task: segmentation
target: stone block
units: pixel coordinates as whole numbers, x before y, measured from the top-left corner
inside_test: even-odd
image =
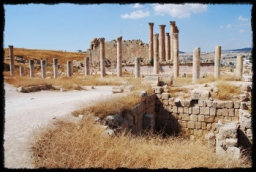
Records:
[[[194,114],[190,115],[190,121],[198,121],[198,118],[197,120],[198,116],[196,115],[192,115]]]
[[[192,114],[199,114],[200,110],[199,107],[192,107]]]
[[[206,107],[206,103],[205,100],[199,99],[198,101],[198,105],[201,107]]]
[[[193,96],[191,96],[193,100],[197,100],[201,99],[204,100],[208,100],[209,99],[209,95],[210,95],[209,91],[197,89],[195,89],[191,91],[191,95]]]
[[[219,128],[219,134],[218,132],[220,139],[232,138],[236,139],[237,137],[237,130],[236,126],[228,125],[226,125]]]
[[[168,100],[163,100],[162,103],[167,106],[168,104],[169,106],[169,104]]]
[[[174,113],[178,113],[178,107],[177,106],[173,106],[173,111]]]
[[[204,136],[203,135],[203,130],[201,129],[194,129],[194,135],[198,137]]]
[[[217,112],[216,108],[212,107],[210,109],[210,115],[211,115],[215,116],[216,114],[216,110]]]
[[[152,86],[159,86],[159,76],[149,75],[145,75],[144,78],[144,82],[148,83]]]
[[[204,120],[205,115],[198,115],[198,121],[199,121],[203,122]]]
[[[240,111],[240,109],[235,109],[235,117],[239,117]]]
[[[231,117],[235,116],[235,111],[232,107],[232,109],[228,109],[228,116],[233,116]]]
[[[189,113],[189,107],[184,107],[183,109],[184,113],[190,114]]]
[[[178,123],[179,123],[181,127],[186,128],[187,126],[187,121],[180,121],[182,120],[178,121]]]
[[[231,121],[239,121],[239,118],[237,117],[231,117]]]
[[[213,116],[205,116],[204,119],[205,122],[208,123],[213,123],[215,121],[215,117]]]
[[[223,108],[222,111],[222,116],[228,116],[228,109],[227,108]]]
[[[238,101],[235,101],[234,104],[234,108],[239,109],[240,107],[240,103],[242,102]]]
[[[195,122],[196,124],[196,129],[201,129],[202,127],[202,123],[200,122]]]
[[[248,138],[249,139],[253,139],[252,129],[247,129],[246,131],[246,135]]]
[[[192,107],[189,107],[188,109],[188,113],[191,114],[192,114]]]
[[[225,107],[228,108],[233,108],[234,107],[234,103],[231,101],[226,101],[225,103]]]
[[[168,99],[170,105],[173,105],[171,106],[175,105],[174,100],[174,98],[172,97]]]
[[[225,107],[225,101],[217,101],[217,108],[220,108],[221,109]]]
[[[217,109],[217,116],[222,116],[222,109]]]
[[[210,110],[209,107],[200,107],[200,114],[203,115],[209,115],[210,114]]]
[[[185,107],[189,107],[191,104],[191,100],[180,100],[181,106]]]
[[[216,124],[217,123],[213,123],[211,124],[211,128],[214,132],[215,131],[217,127]]]
[[[243,128],[248,128],[246,129],[250,128],[248,129],[252,128],[252,122],[251,113],[250,115],[247,111],[243,110],[240,109],[239,119],[240,127]]]
[[[123,91],[124,90],[120,87],[112,87],[112,93],[122,93]]]
[[[237,147],[238,141],[238,139],[236,138],[227,138],[225,141],[227,147]]]
[[[207,123],[206,126],[207,131],[208,130],[212,130],[211,129],[212,124],[211,123]]]
[[[195,127],[195,122],[193,121],[188,121],[187,123],[187,127],[191,129],[194,129]]]
[[[189,121],[190,119],[190,115],[188,114],[184,114],[186,113],[182,114],[182,119],[180,120]]]
[[[170,96],[170,94],[168,93],[162,93],[162,97],[161,98],[168,101],[168,100]]]
[[[157,94],[161,94],[163,91],[162,87],[158,86],[156,87],[155,88],[155,93]]]
[[[178,113],[184,113],[184,111],[183,107],[178,107]]]
[[[213,101],[207,100],[205,102],[207,107],[212,107],[213,105]]]
[[[205,130],[207,125],[205,122],[202,122],[202,129]]]
[[[227,154],[237,159],[239,159],[241,155],[240,151],[241,153],[240,148],[234,147],[228,147],[226,153],[227,151]]]
[[[217,108],[218,101],[213,101],[212,103],[212,107]]]

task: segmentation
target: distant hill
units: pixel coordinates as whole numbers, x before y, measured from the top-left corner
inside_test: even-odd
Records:
[[[222,50],[225,51],[238,51],[239,52],[244,51],[249,52],[247,51],[252,51],[252,48],[242,48],[240,49],[227,50]]]
[[[180,53],[184,53],[186,52],[180,51],[178,52]]]

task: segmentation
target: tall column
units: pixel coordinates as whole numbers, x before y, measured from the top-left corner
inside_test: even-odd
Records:
[[[154,61],[153,66],[154,66],[153,68],[153,72],[154,74],[158,74],[159,72],[159,41],[158,37],[159,39],[159,34],[154,34]]]
[[[166,25],[159,25],[160,29],[160,33],[159,40],[160,38],[159,43],[159,57],[160,61],[164,61],[165,59],[165,30],[164,30]]]
[[[53,70],[54,78],[57,78],[58,76],[58,59],[57,58],[53,58]]]
[[[135,78],[141,77],[140,76],[140,57],[135,57],[135,63],[134,67],[135,65],[134,70]]]
[[[174,54],[173,59],[173,74],[174,78],[180,77],[179,76],[179,65],[178,52],[178,48],[177,35],[179,34],[175,33],[172,35],[174,36],[173,39],[173,56]]]
[[[200,73],[200,48],[195,48],[193,54],[193,64],[192,83],[197,83],[198,79],[199,81]]]
[[[105,75],[105,55],[104,57],[105,53],[105,48],[104,50],[105,45],[104,47],[105,42],[105,38],[101,38],[99,39],[100,43],[100,65],[101,77],[103,78]]]
[[[214,78],[218,78],[220,75],[220,66],[221,52],[221,46],[216,46],[215,49],[215,55],[214,70]]]
[[[34,77],[34,60],[29,60],[30,73],[30,77]]]
[[[173,55],[174,57],[173,50],[173,39],[174,35],[173,37],[175,26],[175,22],[174,21],[170,21],[170,40],[171,48],[170,46],[171,52],[170,57],[171,59],[169,60],[173,61]]]
[[[87,55],[89,58],[89,64],[93,63],[92,62],[92,60],[91,49],[87,49]]]
[[[71,77],[72,75],[72,64],[70,60],[68,60],[67,63],[67,77]]]
[[[166,33],[166,54],[165,58],[167,58],[164,60],[168,61],[166,60],[170,60],[170,37],[169,33]]]
[[[22,66],[19,67],[20,75],[20,76],[24,76],[24,67]]]
[[[10,72],[11,76],[14,76],[14,60],[13,47],[12,45],[9,45],[9,49],[10,61]]]
[[[240,80],[242,80],[243,68],[243,56],[239,55],[237,56],[236,65],[236,77]]]
[[[153,45],[153,29],[154,23],[148,23],[149,25],[149,60],[153,59],[153,52],[154,54]]]
[[[41,66],[41,74],[42,78],[46,78],[46,61],[45,60],[41,60],[40,62]]]
[[[84,62],[84,69],[86,77],[88,75],[90,75],[89,61],[89,57],[85,57]]]
[[[117,77],[121,77],[122,75],[122,37],[118,37],[117,40],[117,67],[116,65],[117,69]]]

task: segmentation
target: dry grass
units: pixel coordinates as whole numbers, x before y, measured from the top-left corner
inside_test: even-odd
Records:
[[[172,98],[173,97],[181,97],[186,98],[190,97],[190,93],[188,89],[187,88],[179,87],[169,87],[168,90],[169,88],[169,92]]]
[[[93,114],[98,117],[101,118],[103,118],[109,115],[114,115],[119,113],[120,114],[124,116],[127,111],[130,111],[130,109],[140,102],[141,102],[142,98],[137,96],[135,91],[132,93],[125,96],[116,96],[106,97],[102,99],[98,100],[91,101],[90,105],[88,107],[79,109],[79,110],[74,111],[71,113],[75,116],[77,116],[80,114],[87,116],[91,114]]]
[[[161,168],[178,169],[187,169],[195,167],[220,168],[250,168],[252,164],[249,160],[246,161],[242,159],[238,160],[232,159],[232,157],[226,157],[216,156],[213,148],[206,145],[199,141],[192,141],[179,137],[171,137],[163,138],[159,135],[151,135],[135,137],[129,134],[125,136],[122,134],[118,136],[110,137],[104,137],[101,135],[104,129],[97,124],[95,124],[91,118],[87,117],[78,123],[73,123],[65,121],[57,121],[51,126],[35,131],[33,141],[32,151],[33,153],[33,162],[36,168],[108,168],[115,169],[120,167],[131,168],[129,169],[140,168],[157,169]]]
[[[40,60],[41,58],[45,59],[48,58],[48,63],[53,63],[53,58],[58,58],[58,63],[61,64],[66,64],[67,60],[73,60],[84,61],[84,57],[88,56],[87,55],[87,53],[66,52],[57,51],[53,50],[45,50],[33,49],[15,48],[15,46],[13,50],[14,56],[23,56],[25,60],[34,59]],[[9,56],[9,48],[4,48],[5,53],[5,57],[8,56]]]
[[[222,82],[220,81],[218,82],[217,82],[216,86],[218,89],[218,91],[214,94],[212,94],[212,96],[214,99],[225,100],[232,100],[235,98],[232,96],[236,95],[236,96],[240,94],[241,92],[241,86],[236,86],[226,82]]]
[[[171,86],[178,87],[187,85],[191,85],[192,83],[192,77],[187,77],[185,78],[181,77],[177,77],[179,78],[174,78],[173,83],[173,85]]]

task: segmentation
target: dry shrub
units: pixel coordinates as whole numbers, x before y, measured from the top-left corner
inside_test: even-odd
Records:
[[[129,169],[140,168],[157,169],[161,168],[176,169],[187,169],[195,167],[220,168],[248,168],[252,166],[251,161],[244,161],[244,159],[237,160],[230,157],[217,156],[212,148],[199,141],[193,141],[179,137],[170,137],[164,138],[160,135],[151,135],[134,137],[130,134],[126,135],[122,134],[118,136],[110,137],[102,137],[103,128],[91,120],[88,116],[78,123],[73,123],[65,121],[56,121],[53,126],[50,126],[34,133],[33,144],[31,149],[33,153],[33,162],[36,168],[108,168],[115,169],[120,167],[131,168]]]
[[[218,91],[214,94],[213,92],[212,96],[214,99],[225,100],[231,100],[235,99],[232,97],[235,95],[239,95],[241,91],[241,86],[232,85],[232,84],[225,82],[218,81],[216,85],[216,86],[218,89]]]
[[[91,114],[96,114],[94,115],[100,118],[103,118],[109,115],[114,115],[118,113],[120,113],[124,115],[124,112],[128,111],[137,104],[141,102],[142,98],[135,94],[137,93],[135,92],[132,93],[125,96],[112,96],[98,99],[98,100],[91,101],[91,102],[88,106],[88,104],[85,105],[86,107],[72,112],[73,115],[76,116],[80,114],[82,114],[85,116],[87,116]]]

